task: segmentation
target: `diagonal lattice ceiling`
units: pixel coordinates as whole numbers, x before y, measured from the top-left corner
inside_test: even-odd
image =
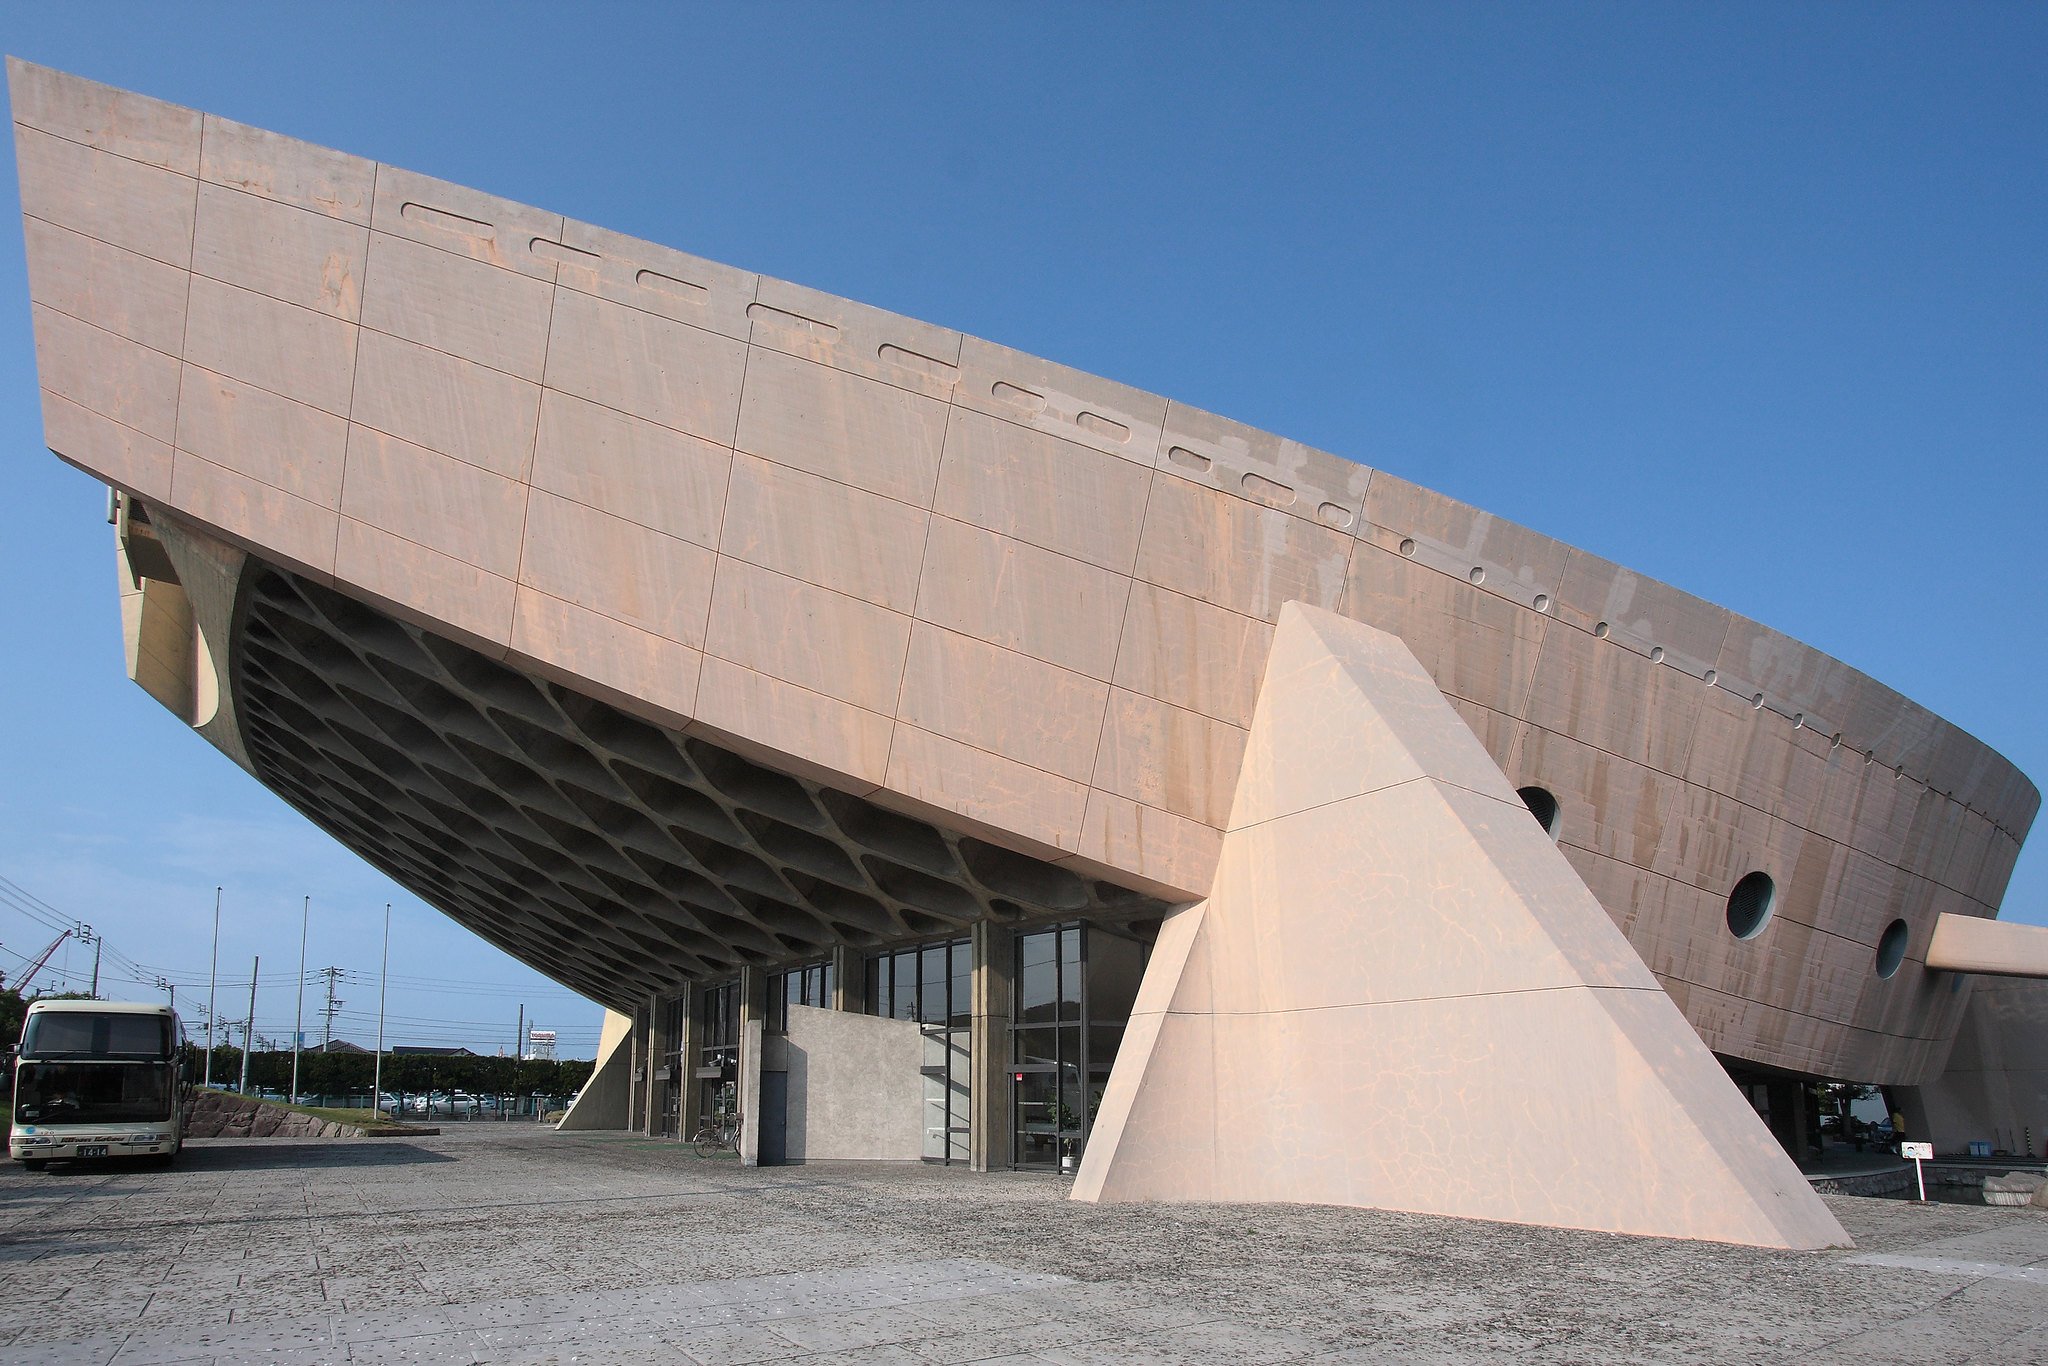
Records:
[[[951,933],[984,918],[1006,923],[1048,917],[1144,920],[1163,914],[1163,903],[759,766],[699,738],[652,726],[598,700],[521,673],[285,570],[250,561],[232,664],[242,736],[260,779],[341,842],[474,932],[567,985],[613,1008],[738,968],[816,959],[839,945],[870,946]]]

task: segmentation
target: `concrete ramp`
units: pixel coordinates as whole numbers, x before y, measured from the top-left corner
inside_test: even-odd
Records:
[[[1157,1199],[1335,1204],[1786,1248],[1845,1246],[1850,1241],[1406,646],[1394,635],[1292,603],[1282,611],[1211,896],[1165,923],[1075,1186],[1075,1199],[1117,1201]]]

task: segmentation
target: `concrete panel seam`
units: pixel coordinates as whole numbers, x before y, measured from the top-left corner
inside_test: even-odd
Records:
[[[1721,678],[1719,670],[1712,665],[1707,665],[1703,673],[1695,673],[1668,657],[1660,659],[1633,648],[1627,642],[1588,631],[1574,622],[1555,616],[1554,612],[1538,612],[1531,603],[1523,602],[1520,598],[1493,591],[1482,585],[1474,585],[1476,591],[1489,594],[1499,600],[1527,611],[1551,618],[1551,624],[1559,624],[1607,643],[1663,667],[1669,667],[1708,686],[1752,705],[1752,709],[1769,711],[1797,729],[1812,729],[1816,735],[1838,733],[1841,737],[1836,747],[1856,748],[1855,741],[1845,732],[1831,732],[1803,722],[1811,722],[1819,715],[1811,705],[1803,706],[1797,697],[1789,697],[1782,704],[1766,695],[1762,707],[1753,704],[1754,690],[1746,691],[1740,687],[1732,686],[1737,680]],[[1938,796],[1989,822],[2001,833],[2012,834],[1999,819],[1986,812],[1979,812],[1969,800],[1958,801],[1952,792],[1944,792],[1933,787],[1931,783],[1911,773],[1901,773],[1902,778],[1915,783]],[[1414,560],[1417,567],[1439,575],[1453,582],[1466,582],[1449,570],[1430,562]],[[1717,650],[1725,650],[1728,637],[1734,632],[1738,614],[1722,612],[1723,623],[1721,643]],[[1346,616],[1352,616],[1354,604],[1349,603],[1348,563],[1345,598],[1340,599],[1340,609]],[[1568,546],[1564,565],[1559,578],[1568,570],[1572,560],[1579,552]],[[1691,766],[1691,742],[1696,740],[1696,732],[1688,740],[1686,766]],[[1867,676],[1852,670],[1857,679],[1867,680]],[[1695,780],[1680,778],[1695,785],[1708,786]],[[1536,677],[1536,666],[1532,665],[1529,678]],[[1486,704],[1480,699],[1466,698],[1465,700]],[[1526,721],[1527,717],[1518,717],[1514,719]],[[1360,536],[1352,539],[1362,539],[1363,525]],[[1502,712],[1511,717],[1514,713]],[[1908,701],[1907,706],[1916,706]]]
[[[923,604],[925,579],[930,570],[930,546],[932,522],[939,515],[934,507],[927,506],[923,538],[920,551],[918,581],[912,596],[910,612],[914,623],[923,619],[920,610]],[[936,493],[942,473],[947,443],[951,431],[954,409],[950,399],[946,405],[939,446],[940,456],[939,468],[934,470],[932,503],[936,504]],[[908,658],[906,653],[906,667],[899,679],[893,715],[901,716],[908,677]],[[884,774],[888,771],[888,762],[893,756],[895,729],[892,724],[888,751],[884,757]]]
[[[1966,889],[1941,882],[1939,878],[1895,862],[1876,849],[1847,840],[1838,839],[1760,807],[1697,778],[1690,778],[1635,757],[1550,728],[1534,721],[1503,712],[1496,712],[1534,731],[1563,740],[1586,750],[1613,758],[1662,776],[1682,785],[1710,793],[1774,823],[1876,860],[1900,872],[1931,881],[1959,895],[1971,896]],[[1464,701],[1484,707],[1485,703],[1458,693],[1447,693]],[[1980,820],[1988,820],[1982,813],[1968,812]],[[1576,847],[1584,847],[1570,841]]]
[[[1707,886],[1623,859],[1573,841],[1561,840],[1559,846],[1668,884],[1713,896],[1723,895],[1725,889]],[[1798,917],[1792,904],[1782,900],[1773,910],[1771,924],[1783,922],[1797,925],[1806,930],[1875,951],[1877,944]],[[1755,939],[1747,942],[1766,949],[1769,945],[1769,935],[1767,931]],[[1904,961],[1917,962],[1922,959],[1909,954]]]
[[[1109,676],[1113,681],[1119,673],[1135,588],[1137,561],[1142,548],[1144,527],[1150,512],[1152,492],[1156,485],[1157,473],[1153,471],[1147,474],[1145,494],[1138,519],[1138,535],[1134,538],[1132,566],[1124,576],[1124,607],[1120,615],[1116,647],[1111,656]],[[1095,747],[1096,763],[1099,764],[1108,733],[1109,709],[1106,704]],[[1094,790],[1092,777],[1089,786]]]
[[[68,319],[82,327],[86,327],[147,351],[174,361],[183,359],[181,354],[175,354],[123,334],[85,317],[42,300],[32,300],[32,306],[54,315]],[[99,414],[111,421],[119,421],[104,414]],[[67,232],[61,225],[51,224]],[[115,246],[114,250],[127,250]]]
[[[173,168],[127,155],[108,147],[101,147],[19,118],[11,120],[15,127],[28,129],[39,134],[88,150],[152,169],[178,175],[187,174]]]
[[[527,451],[524,477],[517,481],[523,492],[521,503],[521,523],[513,579],[515,585],[524,584],[525,556],[533,490],[533,473],[539,437],[539,405],[537,401],[534,434]],[[550,293],[547,321],[543,331],[544,336],[542,370],[544,376],[554,341],[552,322],[556,295],[560,288],[558,284]],[[515,589],[514,623],[517,618]],[[508,627],[507,642],[512,638]],[[707,597],[706,611],[708,615],[709,606]]]
[[[1159,1014],[1215,1018],[1227,1017],[1248,1018],[1311,1014],[1437,1003],[1449,1001],[1472,1001],[1490,998],[1573,993],[1627,993],[1656,998],[1669,998],[1661,986],[1631,986],[1580,982],[1521,988],[1476,989],[1445,994],[1302,1006],[1272,1006],[1253,1010],[1218,1008],[1183,1008],[1170,1005]]]

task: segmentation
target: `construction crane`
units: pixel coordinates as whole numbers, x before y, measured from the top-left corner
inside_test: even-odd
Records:
[[[16,993],[25,992],[32,978],[49,962],[63,942],[74,934],[74,929],[65,929],[48,946],[21,977],[15,987]],[[0,975],[0,985],[4,985],[4,975]]]

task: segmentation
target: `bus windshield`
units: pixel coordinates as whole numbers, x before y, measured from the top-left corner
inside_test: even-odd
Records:
[[[159,1060],[172,1057],[171,1019],[164,1015],[111,1012],[55,1011],[30,1015],[20,1048],[24,1059],[109,1058],[140,1058]]]
[[[17,1069],[14,1118],[17,1123],[45,1125],[153,1122],[169,1120],[173,1069],[161,1063],[77,1062],[22,1062]]]

